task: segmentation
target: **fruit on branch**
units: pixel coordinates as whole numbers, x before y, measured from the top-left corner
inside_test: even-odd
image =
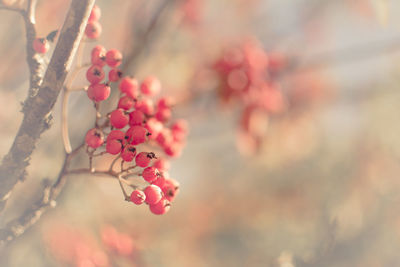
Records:
[[[152,152],[141,152],[136,156],[135,161],[137,166],[144,168],[148,166],[152,160],[156,158],[155,154]]]
[[[152,76],[147,76],[142,82],[140,89],[143,95],[153,96],[156,95],[160,92],[161,88],[161,84],[159,80],[156,77]]]
[[[110,113],[110,122],[112,126],[118,129],[124,128],[128,123],[129,121],[129,117],[123,109],[117,109]]]
[[[146,199],[146,196],[144,192],[140,190],[133,190],[130,196],[131,203],[132,202],[137,205],[140,205],[144,203]]]
[[[106,65],[106,60],[105,62],[106,57],[106,53],[107,51],[104,47],[100,45],[96,45],[92,50],[91,55],[91,62],[93,65],[97,65],[102,67]]]
[[[143,179],[150,183],[154,182],[158,177],[160,174],[157,168],[153,167],[148,167],[143,170],[142,175]]]
[[[129,77],[124,77],[120,82],[119,87],[119,91],[120,89],[121,93],[125,93],[126,95],[127,96],[133,99],[135,99],[138,97],[139,93],[139,84],[137,80],[133,78]]]
[[[122,55],[120,51],[116,49],[112,49],[108,51],[107,50],[106,57],[106,64],[111,67],[114,68],[119,66],[122,62]]]
[[[146,195],[146,199],[145,202],[150,205],[153,205],[157,203],[163,198],[162,191],[158,186],[152,184],[152,185],[147,186],[144,190],[144,194]]]
[[[100,84],[92,84],[88,87],[87,94],[90,99],[96,102],[100,102],[105,100],[110,96],[111,90],[109,85],[107,84],[102,83]]]
[[[47,39],[43,38],[35,38],[32,45],[33,45],[33,49],[36,50],[34,51],[40,54],[44,54],[49,50],[50,46],[49,41]]]
[[[90,23],[89,21],[86,27],[85,32],[86,36],[90,39],[96,39],[101,35],[102,29],[102,28],[101,24],[96,21],[91,21]]]
[[[100,66],[94,65],[92,65],[87,71],[86,73],[86,77],[88,81],[92,84],[96,84],[100,82],[104,79],[105,75],[104,71],[103,70]]]
[[[154,214],[158,215],[162,215],[169,211],[171,205],[167,199],[163,199],[161,200],[155,204],[148,206],[150,207],[150,211]]]
[[[91,12],[88,20],[89,22],[98,21],[100,19],[101,15],[101,10],[99,6],[95,5],[94,5]]]
[[[115,68],[111,70],[110,71],[108,77],[109,77],[109,81],[111,82],[115,82],[119,81],[122,77],[123,74],[122,71],[116,68]]]
[[[88,146],[92,148],[97,148],[101,146],[104,142],[104,135],[102,131],[96,128],[93,128],[88,131],[85,138],[85,141]]]

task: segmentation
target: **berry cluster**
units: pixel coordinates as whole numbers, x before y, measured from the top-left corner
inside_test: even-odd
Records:
[[[260,123],[253,123],[253,117],[260,117],[260,113],[267,120],[269,115],[281,112],[285,106],[285,102],[274,74],[279,66],[262,48],[256,41],[251,40],[244,42],[240,45],[225,50],[220,58],[214,63],[213,68],[217,73],[220,80],[219,95],[222,101],[226,103],[235,102],[240,102],[243,108],[241,123],[241,131],[249,137],[255,139],[259,140],[262,134],[259,127],[253,127]]]
[[[119,93],[119,98],[116,108],[108,113],[101,125],[98,114],[96,120],[95,127],[88,131],[85,138],[89,156],[93,157],[96,150],[104,148],[100,155],[107,154],[115,156],[117,160],[121,159],[121,168],[118,176],[135,174],[142,177],[146,185],[140,189],[138,185],[129,185],[135,189],[128,198],[124,190],[126,199],[138,205],[145,203],[149,205],[151,211],[155,214],[163,214],[169,210],[170,203],[178,192],[179,184],[173,179],[169,178],[167,173],[169,164],[166,157],[179,157],[183,148],[188,130],[186,121],[182,120],[171,121],[171,109],[174,101],[168,97],[160,97],[156,102],[152,99],[161,92],[161,83],[155,76],[147,76],[141,83],[135,78],[123,75],[122,71],[118,69],[123,57],[120,51],[113,49],[107,51],[102,45],[96,45],[91,52],[91,66],[87,69],[86,78],[90,84],[87,90],[87,95],[93,102],[99,114],[99,104],[110,97],[112,87],[118,87]],[[96,6],[92,12],[91,17],[98,19],[100,12]],[[141,168],[140,173],[132,173],[133,169]],[[125,163],[130,165],[124,168]]]

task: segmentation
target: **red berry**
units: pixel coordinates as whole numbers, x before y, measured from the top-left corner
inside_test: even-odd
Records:
[[[129,125],[133,126],[137,125],[141,126],[143,123],[145,119],[145,115],[141,111],[137,110],[133,110],[129,115]]]
[[[140,88],[142,93],[145,95],[153,96],[159,93],[161,89],[161,84],[159,80],[156,77],[152,76],[148,76],[142,81],[141,88]]]
[[[176,120],[174,124],[171,127],[172,130],[175,131],[179,131],[185,133],[189,132],[188,131],[188,126],[187,121],[183,119],[178,119],[180,120]]]
[[[120,153],[122,149],[122,141],[118,139],[110,139],[110,141],[107,137],[106,150],[109,154],[116,155]]]
[[[137,98],[139,93],[138,90],[138,82],[136,79],[128,77],[124,77],[121,81],[119,85],[119,88],[121,92],[134,99],[136,99]]]
[[[136,145],[143,143],[146,141],[147,131],[144,127],[140,126],[131,126],[126,133],[126,136],[128,136],[128,139],[131,144]]]
[[[165,146],[164,148],[164,152],[169,156],[175,158],[180,156],[182,152],[182,146],[180,144],[176,143],[170,143],[170,144]]]
[[[135,109],[142,111],[144,114],[148,115],[152,115],[154,112],[154,104],[152,100],[150,99],[144,99],[137,101],[135,104]]]
[[[88,131],[85,137],[85,141],[88,146],[93,148],[97,148],[101,146],[103,144],[104,140],[104,136],[102,132],[98,129],[94,128]]]
[[[165,182],[165,178],[162,176],[158,176],[156,180],[151,183],[161,188],[164,186]]]
[[[115,82],[119,81],[122,76],[122,72],[118,69],[115,68],[110,70],[108,75],[110,83],[111,82]]]
[[[101,9],[96,5],[94,5],[89,17],[88,21],[90,22],[94,21],[98,21],[100,19],[101,15]]]
[[[156,142],[162,147],[168,146],[172,141],[172,137],[170,129],[166,128],[163,128],[157,136],[156,138]]]
[[[154,185],[149,185],[144,189],[144,193],[146,196],[146,203],[150,205],[156,204],[158,202],[162,199],[162,191],[158,186]]]
[[[173,101],[171,97],[163,97],[159,99],[157,103],[157,108],[160,109],[167,108],[171,108],[172,104],[173,106]]]
[[[162,199],[158,203],[149,206],[151,212],[156,215],[162,215],[169,211],[170,207],[170,204],[167,199]]]
[[[164,183],[162,187],[161,188],[163,192],[164,196],[168,201],[172,202],[174,198],[175,198],[179,191],[179,184],[175,179],[167,178],[166,178]]]
[[[156,139],[159,134],[163,129],[163,125],[161,122],[154,118],[151,118],[147,120],[144,126],[151,134],[149,137],[149,139]]]
[[[160,108],[162,109],[158,109],[155,115],[155,118],[160,121],[163,122],[164,122],[168,121],[171,117],[171,112],[170,108]]]
[[[110,87],[106,84],[100,83],[102,84],[93,84],[89,86],[87,93],[89,98],[94,101],[97,102],[103,101],[107,99],[110,95],[111,91],[110,92]]]
[[[170,166],[169,160],[168,162],[166,159],[161,158],[157,160],[156,160],[153,165],[153,167],[154,167],[161,171],[165,171],[169,170]]]
[[[33,50],[34,48],[35,52],[42,54],[46,53],[48,51],[50,47],[50,45],[47,39],[43,38],[35,38],[32,45],[33,45]]]
[[[144,169],[142,173],[142,177],[148,182],[151,183],[155,181],[159,175],[159,174],[158,170],[154,167],[148,167]]]
[[[155,154],[153,152],[147,153],[149,152],[140,152],[136,157],[135,161],[137,166],[142,167],[144,167],[143,168],[148,166],[152,159],[156,158]]]
[[[117,139],[123,141],[125,137],[125,133],[123,131],[117,130],[112,130],[107,137],[107,143],[109,139],[110,140]]]
[[[122,97],[121,97],[118,103],[118,108],[120,108],[125,110],[129,110],[133,108],[135,101],[135,100],[128,96],[124,96]]]
[[[94,84],[98,83],[102,81],[105,75],[103,70],[100,66],[94,65],[93,65],[87,70],[86,75],[86,77],[88,81],[92,84]]]
[[[125,146],[121,154],[122,159],[125,161],[130,162],[135,158],[136,152],[136,148],[132,145],[129,145]]]
[[[125,115],[125,111],[121,109],[117,109],[110,113],[110,122],[112,126],[118,129],[124,128],[128,123],[129,121],[129,117],[126,113]]]
[[[86,36],[90,39],[97,39],[100,35],[102,31],[102,29],[101,24],[96,21],[91,21],[90,23],[89,21],[86,27],[85,32]]]
[[[103,47],[104,46],[98,45],[92,49],[91,56],[91,62],[93,65],[97,65],[102,67],[106,65],[105,58],[107,50]]]
[[[143,191],[139,190],[134,190],[131,194],[130,199],[134,204],[139,205],[140,205],[145,201],[146,197],[145,193]]]
[[[122,56],[121,52],[115,49],[110,49],[106,54],[106,61],[107,65],[113,68],[119,66],[122,62]]]

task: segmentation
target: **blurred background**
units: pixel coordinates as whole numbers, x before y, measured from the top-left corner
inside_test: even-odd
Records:
[[[152,215],[145,205],[135,206],[124,201],[118,183],[112,179],[83,175],[69,176],[67,185],[57,202],[57,207],[47,212],[40,221],[0,253],[0,266],[281,266],[361,266],[365,267],[400,266],[400,196],[400,140],[400,74],[400,2],[393,0],[203,0],[147,1],[99,0],[95,2],[101,9],[102,36],[96,41],[86,41],[83,60],[88,61],[91,48],[100,43],[106,47],[120,49],[124,55],[124,72],[134,75],[140,79],[150,74],[157,75],[163,84],[163,94],[177,98],[173,116],[188,120],[191,129],[182,156],[172,162],[170,176],[180,181],[180,192],[168,213],[162,216]],[[6,155],[22,119],[21,103],[26,97],[28,85],[28,70],[25,61],[25,43],[23,21],[17,14],[1,9],[0,29],[0,156]],[[54,112],[54,124],[42,137],[32,159],[27,180],[18,186],[7,208],[0,218],[0,226],[17,217],[36,200],[41,191],[43,178],[55,179],[60,169],[64,154],[60,131],[61,104],[57,103]],[[250,51],[256,62],[265,61],[262,71],[264,82],[276,98],[265,108],[256,108],[243,96],[229,91],[242,81],[234,79],[218,67],[233,60],[232,51]],[[69,105],[70,131],[73,148],[80,144],[87,130],[91,127],[94,110],[84,91],[71,94]],[[39,0],[36,14],[38,36],[44,36],[62,26],[70,1],[54,0]],[[84,84],[84,72],[76,80],[76,86]]]

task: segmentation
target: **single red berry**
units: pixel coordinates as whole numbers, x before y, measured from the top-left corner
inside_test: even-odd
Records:
[[[165,182],[165,178],[162,176],[158,176],[156,180],[151,183],[161,188],[164,186]]]
[[[106,150],[109,154],[116,155],[120,153],[122,149],[122,141],[118,139],[110,139],[110,141],[107,137]]]
[[[91,62],[93,65],[97,65],[102,67],[106,65],[105,59],[106,53],[107,52],[105,48],[104,47],[100,45],[97,45],[92,49],[91,54]]]
[[[163,192],[164,196],[168,201],[172,202],[178,193],[179,191],[179,184],[175,179],[167,178],[166,178],[164,183],[161,188]]]
[[[89,98],[94,101],[97,102],[103,101],[107,99],[110,95],[111,91],[110,87],[106,84],[100,83],[102,84],[93,84],[89,86],[87,93]]]
[[[148,185],[144,190],[144,192],[146,196],[146,203],[150,205],[156,204],[158,202],[162,199],[162,191],[158,186],[154,185]]]
[[[182,146],[180,144],[176,143],[170,143],[170,144],[165,146],[164,148],[164,152],[169,156],[175,158],[179,157],[181,155],[182,151]]]
[[[87,133],[85,137],[85,141],[88,146],[93,148],[97,148],[101,146],[103,144],[104,140],[104,134],[99,129],[93,128],[87,132]]]
[[[182,119],[177,119],[179,120],[176,120],[174,124],[171,127],[172,130],[174,131],[178,131],[186,133],[188,132],[188,124],[186,120]]]
[[[155,118],[160,121],[163,122],[164,122],[168,121],[171,117],[171,112],[170,108],[161,108],[160,110],[159,108],[155,114]]]
[[[156,138],[156,141],[161,147],[165,147],[169,145],[172,141],[172,137],[170,129],[166,128],[163,128],[159,133]]]
[[[96,84],[102,81],[105,75],[103,70],[100,66],[96,65],[92,65],[87,71],[86,73],[86,77],[88,81],[92,84]]]
[[[156,77],[152,76],[148,76],[142,81],[141,88],[140,88],[142,93],[145,95],[153,96],[159,93],[161,89],[161,84],[159,80]]]
[[[161,122],[154,118],[149,118],[146,122],[144,126],[151,134],[149,137],[149,139],[156,139],[159,134],[163,129],[163,125]]]
[[[125,110],[129,110],[133,108],[135,101],[135,100],[128,96],[124,96],[120,98],[118,104],[118,108],[124,109]]]
[[[101,11],[100,7],[99,7],[96,5],[94,5],[89,17],[88,21],[90,22],[94,21],[98,21],[100,19],[101,15]]]
[[[129,142],[134,145],[137,145],[145,142],[146,141],[147,131],[144,127],[140,126],[131,126],[126,133],[126,136],[128,136],[128,142]]]
[[[142,111],[145,115],[152,115],[154,112],[154,104],[152,100],[150,99],[141,99],[135,103],[135,109]]]
[[[131,194],[130,199],[134,204],[139,205],[140,205],[145,201],[146,197],[145,193],[143,191],[139,190],[134,190]]]
[[[124,128],[128,123],[129,121],[129,117],[125,112],[123,109],[117,109],[113,111],[112,111],[110,115],[110,122],[112,126],[118,129]]]
[[[126,145],[128,146],[125,146],[121,154],[122,159],[125,161],[130,162],[135,158],[136,154],[136,150],[135,146],[131,145]]]
[[[143,179],[150,183],[154,182],[160,174],[158,170],[154,167],[148,167],[144,169],[142,173],[142,177],[145,178]]]
[[[123,141],[125,137],[125,133],[123,131],[119,130],[113,130],[108,134],[107,139],[107,143],[110,140],[117,139]]]
[[[32,45],[33,45],[33,49],[38,53],[43,54],[47,52],[49,50],[50,46],[49,41],[44,38],[35,38]]]
[[[115,49],[110,49],[106,54],[106,61],[107,65],[113,68],[119,66],[122,62],[122,56],[121,52]]]
[[[110,70],[108,75],[110,83],[111,82],[115,82],[119,81],[122,76],[123,72],[118,69],[115,68]]]
[[[134,126],[136,125],[141,126],[143,123],[145,119],[145,117],[144,113],[138,110],[133,110],[129,115],[129,125]]]
[[[156,160],[153,165],[153,167],[154,167],[163,172],[164,171],[168,171],[170,167],[170,164],[168,160],[161,158],[157,160]]]
[[[136,99],[137,98],[139,93],[138,88],[138,82],[136,79],[128,77],[124,77],[120,82],[119,87],[120,91],[130,97],[134,99]]]
[[[168,200],[167,199],[163,199],[161,200],[155,204],[151,205],[149,205],[150,210],[153,214],[158,215],[162,215],[168,212],[170,208],[170,204]]]
[[[155,154],[153,152],[147,153],[149,152],[142,152],[138,154],[135,159],[136,165],[140,167],[147,167],[150,163],[152,159],[156,158]]]
[[[85,32],[86,36],[90,39],[97,39],[100,35],[102,31],[102,27],[101,24],[96,21],[91,21],[90,23],[89,21],[86,27]]]
[[[160,98],[157,102],[157,108],[160,109],[167,108],[171,108],[173,104],[173,99],[170,97],[164,97]]]

